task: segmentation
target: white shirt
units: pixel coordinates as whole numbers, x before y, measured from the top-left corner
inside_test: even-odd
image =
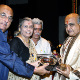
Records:
[[[49,42],[45,39],[41,37],[40,36],[40,40],[36,43],[38,44],[36,46],[32,39],[31,40],[35,46],[35,48],[38,54],[51,54],[51,47]]]
[[[40,40],[36,43],[38,44],[36,46],[32,39],[31,40],[33,43],[37,52],[37,54],[52,54],[51,49],[50,43],[45,39],[41,37],[40,36]],[[40,80],[52,80],[52,75],[50,75],[50,76],[43,79]]]

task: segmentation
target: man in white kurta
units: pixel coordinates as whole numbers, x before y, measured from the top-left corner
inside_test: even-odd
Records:
[[[35,46],[35,48],[38,54],[51,54],[51,50],[50,43],[45,39],[41,37],[40,38],[36,45],[35,44],[33,40],[31,38],[31,40]]]
[[[51,51],[51,47],[49,41],[48,41],[45,39],[41,37],[41,35],[43,27],[43,21],[37,18],[34,18],[33,21],[34,30],[33,33],[31,40],[33,43],[37,52],[37,54],[51,54],[52,52]],[[43,79],[40,80],[52,80],[52,75],[47,75],[49,76]]]
[[[80,20],[79,15],[75,13],[70,13],[72,14],[67,15],[65,19],[65,25],[66,31],[69,36],[68,38],[67,36],[67,38],[64,42],[60,50],[61,59],[63,64],[66,64],[67,69],[64,71],[61,70],[57,68],[58,71],[57,72],[55,75],[54,80],[80,80]]]

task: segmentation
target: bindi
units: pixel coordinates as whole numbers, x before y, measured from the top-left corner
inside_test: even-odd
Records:
[[[68,24],[68,21],[65,22]]]
[[[28,26],[29,25],[32,23],[28,22]]]

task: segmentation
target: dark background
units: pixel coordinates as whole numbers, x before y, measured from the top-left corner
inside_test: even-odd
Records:
[[[3,3],[9,5],[11,8],[12,6],[12,8],[14,12],[14,19],[10,28],[9,29],[12,33],[13,36],[14,31],[17,30],[18,25],[20,17],[21,18],[28,17],[32,18],[36,17],[37,18],[41,18],[39,19],[43,20],[43,24],[44,28],[42,33],[42,37],[46,38],[47,40],[51,41],[52,45],[57,46],[59,43],[59,16],[64,16],[72,12],[72,0],[1,0],[0,4],[1,2],[1,4]],[[15,2],[12,2],[13,1]]]

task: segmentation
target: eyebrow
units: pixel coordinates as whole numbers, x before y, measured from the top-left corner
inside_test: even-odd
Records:
[[[3,12],[0,14],[4,14],[7,15],[5,14],[7,13]],[[12,17],[14,16],[10,16],[8,17]]]
[[[74,23],[69,23],[69,25],[74,25]]]
[[[74,23],[69,23],[69,25],[72,24],[76,24]],[[68,24],[63,24],[66,25]]]
[[[11,17],[13,18],[13,16],[8,16]]]

